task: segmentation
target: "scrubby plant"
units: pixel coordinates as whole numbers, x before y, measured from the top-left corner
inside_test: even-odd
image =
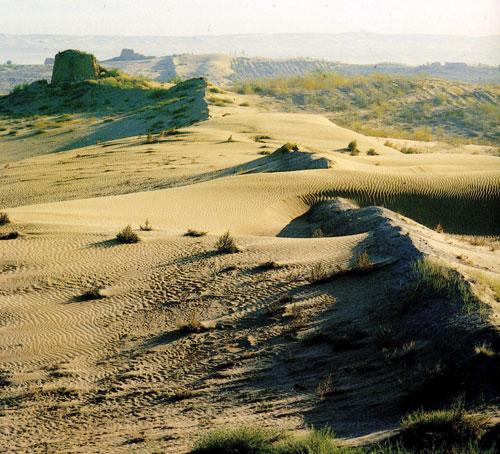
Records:
[[[376,156],[380,154],[373,148],[370,148],[367,152],[367,155],[370,156]]]
[[[444,229],[441,223],[438,223],[435,228],[435,231],[438,233],[444,233]]]
[[[208,232],[199,230],[192,229],[188,229],[184,236],[191,237],[199,237],[206,236]]]
[[[152,231],[153,229],[151,224],[150,223],[148,219],[147,218],[144,224],[145,225],[140,225],[140,230],[143,231]]]
[[[184,317],[178,320],[177,325],[178,330],[185,333],[196,333],[201,332],[203,328],[201,316],[197,310],[189,310],[184,316]]]
[[[262,143],[264,143],[265,140],[271,140],[271,137],[267,135],[258,135],[254,137],[255,142]]]
[[[355,268],[358,271],[364,271],[369,270],[373,268],[374,264],[369,255],[367,251],[364,251],[356,255],[354,260]]]
[[[462,303],[466,311],[470,312],[480,309],[479,302],[473,293],[470,287],[459,273],[451,269],[427,258],[413,263],[414,280],[408,289],[407,293],[411,302],[416,302],[434,297],[446,298],[453,301]]]
[[[276,152],[281,153],[290,153],[295,151],[299,151],[299,147],[296,143],[292,143],[288,142],[289,143],[286,143],[276,150]]]
[[[418,411],[410,414],[403,418],[401,425],[401,430],[400,434],[403,446],[421,452],[460,452],[460,449],[469,447],[473,443],[477,443],[485,432],[485,427],[488,419],[482,416],[467,414],[462,406],[460,405],[447,410],[425,411]]]
[[[128,244],[135,243],[139,242],[140,240],[139,236],[133,231],[131,226],[129,225],[122,229],[116,236],[116,240],[120,243]]]
[[[17,231],[12,231],[10,232],[4,233],[0,233],[0,240],[10,240],[15,239],[19,237],[19,232]]]
[[[93,285],[82,292],[79,299],[82,300],[86,301],[91,300],[102,299],[106,297],[106,296],[103,292],[103,287],[98,285]]]
[[[228,231],[221,235],[218,239],[215,246],[218,252],[225,253],[235,253],[241,251],[237,244],[233,236]]]
[[[0,212],[0,225],[5,225],[10,223],[11,222],[9,217],[8,213],[4,212]]]
[[[314,264],[310,270],[310,273],[308,277],[308,281],[312,284],[322,283],[327,281],[332,275],[330,271],[327,267],[323,262],[319,262]]]
[[[234,140],[232,135],[230,135],[226,141],[227,143],[231,143],[236,141]]]
[[[355,153],[358,150],[357,146],[357,142],[358,141],[354,140],[348,143],[347,149],[351,154]],[[359,151],[358,152],[359,154]]]

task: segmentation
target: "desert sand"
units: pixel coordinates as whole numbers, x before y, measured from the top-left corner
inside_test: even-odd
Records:
[[[291,429],[329,424],[347,444],[383,439],[396,429],[402,412],[399,403],[416,380],[418,370],[448,359],[434,345],[447,345],[458,336],[462,342],[449,344],[448,356],[473,354],[474,346],[495,340],[500,325],[498,291],[500,279],[499,231],[500,159],[487,153],[458,155],[436,152],[408,156],[376,139],[341,128],[319,115],[283,112],[259,97],[227,94],[234,102],[224,107],[210,105],[210,119],[179,129],[178,134],[145,144],[145,136],[124,137],[62,152],[24,155],[0,170],[0,210],[8,213],[12,223],[0,227],[0,232],[19,231],[19,238],[0,242],[0,369],[6,382],[0,389],[3,404],[0,416],[0,444],[8,452],[187,452],[198,434],[220,425],[253,424]],[[458,271],[484,307],[482,315],[466,315],[446,305],[419,308],[403,316],[397,308],[413,262],[425,256]],[[306,343],[307,335],[333,327],[337,336],[353,336],[347,348],[334,348],[324,343]],[[214,247],[218,237],[229,229],[241,251],[230,254],[218,253]],[[135,244],[117,244],[115,234],[129,224],[142,240]],[[325,282],[311,283],[311,271],[320,264],[340,275]],[[369,272],[353,272],[360,254],[367,253],[372,263]],[[497,418],[499,412],[495,402],[488,399],[480,410]],[[274,152],[286,142],[298,143],[300,151],[286,153]],[[327,398],[318,393],[318,384],[333,379]],[[199,321],[199,332],[185,333],[180,326]],[[356,139],[360,156],[352,156],[344,149]],[[208,233],[198,238],[183,236],[190,228]],[[99,298],[84,297],[88,288],[99,288]],[[411,359],[399,353],[411,344]],[[147,218],[153,230],[140,231]],[[377,155],[365,155],[371,147]]]

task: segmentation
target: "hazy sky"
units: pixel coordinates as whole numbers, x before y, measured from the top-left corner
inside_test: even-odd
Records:
[[[414,33],[478,35],[500,34],[500,0],[247,0],[0,0],[0,33],[24,33],[130,35],[186,35],[242,33],[305,32],[334,33],[338,32],[367,31],[385,33]]]

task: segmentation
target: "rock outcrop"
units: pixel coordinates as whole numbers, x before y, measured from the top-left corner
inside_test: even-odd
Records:
[[[76,50],[66,50],[57,54],[56,53],[52,76],[52,84],[77,82],[92,79],[98,79],[102,70],[97,61],[94,55]]]
[[[144,60],[153,58],[155,58],[151,56],[147,56],[137,53],[132,49],[128,49],[124,48],[124,50],[123,48],[119,57],[115,57],[109,60],[110,61],[125,61]]]

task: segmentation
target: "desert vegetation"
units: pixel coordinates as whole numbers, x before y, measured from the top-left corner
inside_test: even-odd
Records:
[[[234,238],[229,231],[227,231],[219,237],[215,245],[216,250],[221,253],[235,253],[240,252],[240,248],[238,246]]]
[[[116,234],[116,241],[120,243],[126,244],[130,244],[139,242],[140,240],[139,236],[135,233],[130,225],[128,225]]]
[[[410,77],[375,74],[363,76],[348,76],[337,73],[316,71],[302,76],[268,78],[239,82],[233,86],[238,93],[260,94],[276,97],[291,104],[310,109],[326,111],[334,121],[362,133],[374,136],[402,138],[421,140],[441,140],[453,143],[466,143],[473,142],[497,145],[499,138],[496,126],[499,110],[499,95],[498,86],[479,86],[422,77]]]

